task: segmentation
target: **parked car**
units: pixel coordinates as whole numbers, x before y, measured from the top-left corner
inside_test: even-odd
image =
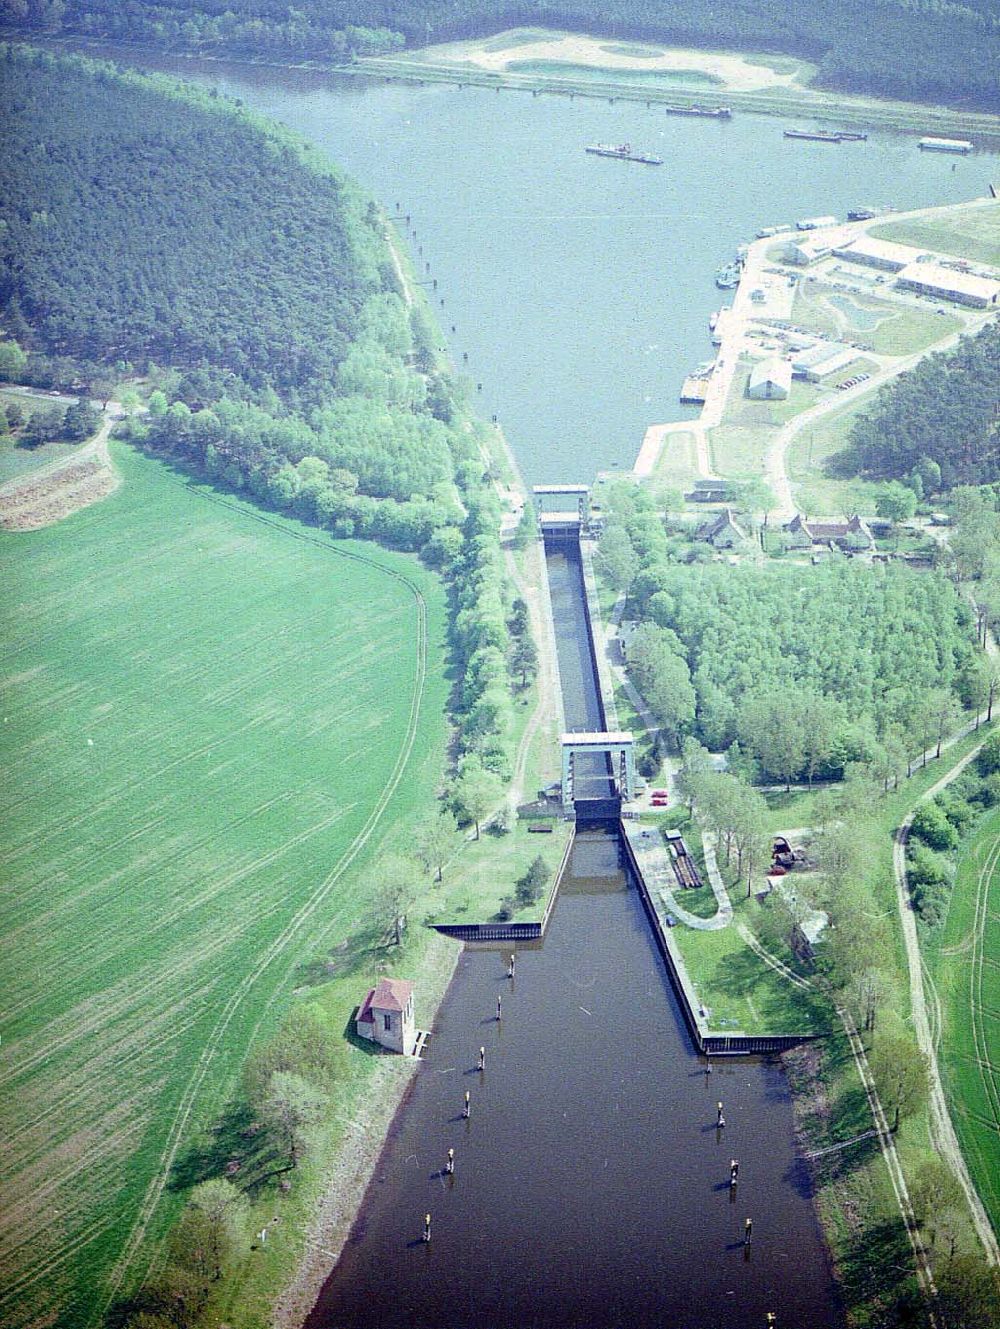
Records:
[[[651,791],[651,796],[654,798],[661,798],[665,800],[668,799],[669,794],[667,789],[655,789]]]

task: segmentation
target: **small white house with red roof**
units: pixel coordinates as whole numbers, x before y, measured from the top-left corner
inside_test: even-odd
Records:
[[[417,1039],[414,1014],[413,984],[404,980],[383,977],[368,994],[356,1018],[356,1030],[359,1036],[369,1039],[391,1050],[408,1056],[413,1055]]]

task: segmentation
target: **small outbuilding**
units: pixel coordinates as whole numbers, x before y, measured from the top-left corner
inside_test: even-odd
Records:
[[[792,363],[777,356],[757,363],[750,373],[747,389],[747,397],[757,400],[782,400],[788,397],[791,389],[792,373]]]
[[[357,1034],[395,1052],[408,1056],[413,1055],[417,1040],[414,1012],[413,984],[404,980],[383,977],[368,994],[355,1020]]]

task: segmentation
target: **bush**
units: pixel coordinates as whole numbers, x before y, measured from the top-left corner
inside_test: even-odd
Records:
[[[992,736],[985,742],[976,759],[976,766],[982,776],[988,776],[1000,772],[1000,732]]]
[[[934,850],[943,851],[952,850],[957,847],[959,838],[955,827],[949,820],[940,806],[935,802],[926,802],[919,807],[913,817],[910,833]]]
[[[526,906],[535,902],[541,896],[548,881],[549,873],[544,861],[540,855],[535,858],[527,871],[516,883],[516,891],[517,899],[522,906]]]

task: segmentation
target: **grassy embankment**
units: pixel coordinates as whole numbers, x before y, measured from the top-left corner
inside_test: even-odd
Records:
[[[1000,838],[1000,813],[994,812],[982,822],[962,852],[945,926],[920,936],[930,970],[929,1005],[940,1021],[934,1032],[940,1041],[939,1061],[956,1131],[972,1178],[995,1229],[1000,1229],[1000,1170],[998,1166],[998,1133],[1000,1129],[1000,1023],[995,1013],[1000,1009],[1000,871],[997,855]]]
[[[928,132],[973,134],[990,142],[1000,136],[996,118],[986,114],[818,91],[807,85],[813,68],[804,61],[765,53],[739,54],[744,61],[798,76],[796,84],[750,90],[712,84],[702,71],[636,71],[598,62],[581,66],[579,61],[515,61],[501,71],[483,69],[451,47],[447,53],[434,46],[389,57],[370,57],[357,61],[347,72],[384,77],[539,92],[716,107],[726,105],[737,111],[804,117],[814,120]],[[526,38],[520,29],[488,39],[488,50],[499,54],[530,42],[550,41],[564,34],[531,29]],[[646,49],[640,44],[618,43],[604,48],[609,54],[640,54]]]
[[[385,926],[374,919],[368,864],[385,849],[404,852],[434,806],[445,743],[444,601],[440,583],[413,559],[326,537],[180,480],[161,464],[116,447],[126,484],[112,498],[53,528],[0,539],[8,567],[5,603],[5,725],[7,958],[4,1045],[5,1220],[12,1236],[4,1272],[7,1323],[17,1326],[60,1311],[82,1322],[108,1298],[113,1267],[134,1235],[137,1245],[121,1286],[138,1277],[180,1203],[194,1156],[222,1145],[202,1136],[229,1095],[253,1037],[272,1026],[297,989],[316,1002],[337,1042],[377,963],[419,979],[418,1019],[428,1021],[450,976],[456,948],[422,927],[410,927],[402,951],[384,948]],[[277,1268],[290,1273],[303,1241],[297,1226],[319,1194],[323,1171],[362,1098],[388,1121],[398,1072],[343,1042],[335,1119],[291,1196],[278,1200],[291,1220],[261,1258],[260,1297],[273,1298]],[[411,918],[420,923],[445,899],[463,897],[472,916],[490,916],[545,837],[511,837],[498,872],[495,844],[455,839],[457,853],[440,888],[422,876]]]

